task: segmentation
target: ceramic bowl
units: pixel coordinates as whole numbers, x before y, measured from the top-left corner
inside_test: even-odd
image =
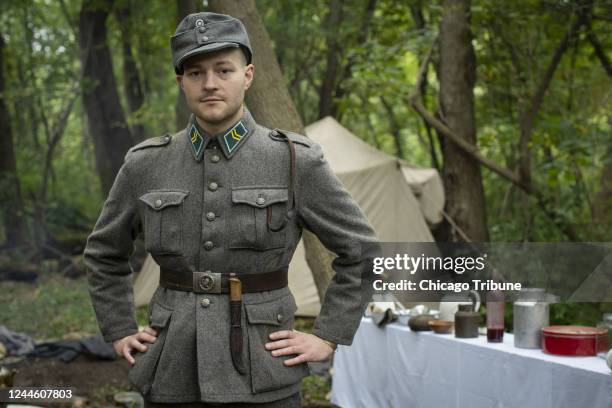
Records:
[[[449,334],[451,333],[454,326],[454,322],[453,321],[445,320],[431,320],[428,324],[429,326],[435,333],[440,334]]]

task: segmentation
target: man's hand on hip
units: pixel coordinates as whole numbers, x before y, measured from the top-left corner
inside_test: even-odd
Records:
[[[265,348],[271,351],[272,356],[298,355],[295,357],[284,361],[284,365],[291,366],[306,362],[323,361],[328,359],[334,350],[322,339],[312,334],[288,330],[282,330],[270,334],[269,337],[272,342],[266,343]]]
[[[135,362],[135,359],[131,356],[131,351],[134,350],[141,352],[146,352],[148,348],[143,342],[154,343],[156,340],[157,333],[152,327],[147,327],[135,334],[120,339],[113,342],[113,346],[117,354],[125,358],[132,366]]]

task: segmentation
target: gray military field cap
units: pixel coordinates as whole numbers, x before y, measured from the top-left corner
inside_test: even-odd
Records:
[[[188,15],[180,22],[171,40],[171,48],[174,66],[177,74],[183,74],[182,64],[188,58],[194,55],[211,52],[230,47],[240,47],[246,55],[247,64],[251,63],[252,57],[252,52],[247,32],[241,21],[228,15],[206,12],[201,12]]]

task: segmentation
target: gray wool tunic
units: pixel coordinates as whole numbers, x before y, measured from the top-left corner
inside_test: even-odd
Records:
[[[274,271],[289,264],[304,227],[313,232],[327,248],[338,255],[332,263],[335,274],[326,292],[313,334],[341,345],[350,345],[370,296],[369,285],[363,285],[362,271],[371,264],[361,244],[378,242],[371,225],[324,159],[321,147],[304,136],[286,131],[296,150],[295,212],[284,228],[276,232],[267,228],[267,208],[271,207],[272,223],[277,226],[286,215],[289,180],[289,143],[273,137],[271,130],[257,124],[245,107],[242,119],[227,131],[212,137],[208,146],[192,142],[194,120],[193,115],[186,129],[175,134],[148,139],[128,151],[84,251],[92,302],[103,338],[110,342],[138,332],[133,299],[132,272],[129,261],[135,239],[142,231],[146,248],[161,267],[190,275],[195,271],[232,272],[239,274],[255,274]],[[270,332],[293,328],[296,303],[288,287],[256,293],[245,293],[242,300],[243,354],[247,374],[241,374],[233,367],[229,345],[229,294],[206,294],[173,290],[158,286],[149,305],[149,324],[158,330],[157,340],[143,353],[135,352],[136,364],[130,368],[129,378],[147,400],[155,402],[267,402],[281,399],[297,393],[301,378],[309,374],[307,364],[289,367],[282,363],[292,356],[274,357],[264,347]]]

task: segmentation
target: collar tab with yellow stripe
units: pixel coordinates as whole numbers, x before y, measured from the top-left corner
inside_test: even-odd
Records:
[[[189,132],[189,136],[190,138],[192,151],[196,160],[200,160],[202,156],[202,153],[205,147],[205,140],[199,130],[194,121],[191,125]]]
[[[201,160],[204,151],[210,139],[216,139],[226,158],[230,159],[244,142],[251,133],[249,129],[254,127],[252,118],[245,108],[245,113],[240,121],[227,130],[213,137],[207,136],[205,132],[198,126],[195,118],[192,118],[191,124],[189,128],[189,135],[192,152],[197,161]]]

